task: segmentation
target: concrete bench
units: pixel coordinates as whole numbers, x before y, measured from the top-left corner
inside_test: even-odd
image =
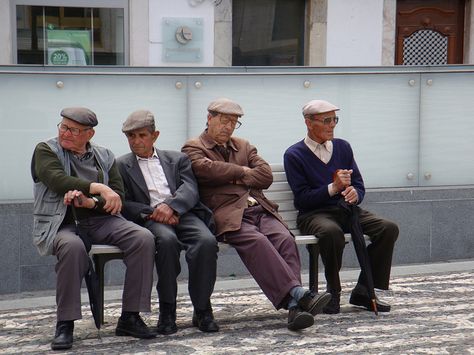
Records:
[[[279,212],[291,231],[295,236],[296,245],[306,245],[309,255],[309,284],[317,293],[318,287],[318,265],[319,253],[318,238],[313,235],[302,235],[296,227],[296,219],[298,213],[293,204],[293,194],[287,181],[283,165],[272,165],[272,168],[274,180],[272,185],[265,191],[265,195],[271,200],[279,204]],[[90,254],[93,259],[100,283],[100,297],[99,302],[101,324],[104,319],[103,313],[104,311],[104,274],[105,264],[110,260],[123,258],[123,254],[118,247],[107,245],[93,245],[91,249]],[[347,243],[351,241],[351,235],[346,233],[345,238]],[[228,244],[219,243],[219,248],[227,248]]]

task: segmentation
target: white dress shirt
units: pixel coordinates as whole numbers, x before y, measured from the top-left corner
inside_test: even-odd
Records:
[[[158,156],[155,149],[152,157],[148,158],[142,158],[137,156],[137,160],[140,168],[144,177],[149,192],[150,198],[150,206],[154,207],[163,202],[167,198],[171,196],[171,192],[168,183]]]

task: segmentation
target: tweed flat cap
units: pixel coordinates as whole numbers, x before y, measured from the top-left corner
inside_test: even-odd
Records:
[[[80,124],[87,126],[93,127],[97,125],[98,121],[95,113],[89,109],[84,107],[68,107],[70,108],[65,108],[61,111],[60,115],[65,118],[72,120]]]
[[[218,98],[210,103],[207,109],[209,111],[211,111],[226,114],[235,115],[239,116],[239,117],[244,115],[243,111],[240,105],[236,103],[236,102],[226,98]]]
[[[338,111],[339,109],[338,107],[324,100],[312,100],[308,102],[308,103],[304,105],[302,110],[303,116],[311,115],[329,112],[334,111]]]
[[[122,128],[122,132],[127,132],[146,127],[154,126],[155,122],[153,113],[147,110],[138,110],[131,113],[123,124]]]

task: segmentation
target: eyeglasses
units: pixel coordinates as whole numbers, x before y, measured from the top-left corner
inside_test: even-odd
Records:
[[[70,127],[63,123],[58,123],[57,127],[61,133],[65,133],[69,130],[73,136],[78,136],[83,132],[88,130],[92,128],[79,129],[81,128]]]
[[[333,116],[335,117],[329,117],[322,119],[309,118],[313,121],[318,121],[324,124],[325,125],[329,125],[334,121],[335,124],[337,124],[339,120],[339,117],[337,116]]]
[[[226,125],[230,123],[231,125],[234,129],[238,129],[241,125],[242,124],[240,121],[232,119],[229,117],[221,114],[220,117],[220,122],[222,125]]]

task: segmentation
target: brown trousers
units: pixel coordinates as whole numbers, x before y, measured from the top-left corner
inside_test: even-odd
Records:
[[[119,247],[124,253],[124,262],[126,266],[126,270],[122,302],[122,310],[133,312],[149,312],[151,308],[151,296],[155,250],[154,237],[150,231],[126,220],[121,216],[99,216],[80,221],[83,228],[88,231],[90,237],[95,244],[107,244]],[[55,268],[57,276],[56,296],[58,321],[74,320],[82,318],[81,311],[81,298],[80,293],[82,280],[89,266],[89,258],[82,241],[75,233],[75,225],[64,225],[59,230],[54,241],[54,255],[58,258]]]
[[[349,231],[349,218],[337,207],[330,207],[323,209],[319,209],[298,217],[298,227],[303,234],[312,234],[318,237],[319,241],[320,254],[325,268],[325,275],[327,283],[327,290],[330,292],[340,293],[341,289],[339,274],[342,264],[342,258],[345,245],[344,233]],[[379,217],[372,213],[360,208],[360,222],[364,234],[368,235],[371,241],[367,247],[374,281],[375,287],[381,289],[388,289],[394,245],[398,237],[399,230],[397,225],[393,222]],[[365,284],[361,273],[358,282]]]
[[[240,230],[225,233],[224,240],[235,248],[247,268],[267,297],[277,309],[287,307],[290,298],[289,291],[296,286],[301,286],[301,278],[300,271],[301,267],[299,253],[293,237],[286,227],[277,219],[260,206],[245,208]]]

